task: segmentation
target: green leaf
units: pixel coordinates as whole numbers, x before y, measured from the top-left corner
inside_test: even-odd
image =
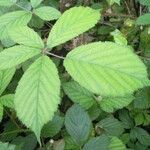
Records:
[[[141,109],[148,109],[150,106],[150,94],[149,90],[150,92],[150,87],[146,87],[138,91],[135,95],[135,99],[133,104],[134,108]]]
[[[109,150],[126,150],[126,148],[122,141],[118,138],[116,137],[112,137],[110,141]]]
[[[108,0],[106,1],[110,4],[108,5],[113,5],[114,3],[118,3],[116,4],[120,5],[120,0]]]
[[[10,68],[15,66],[27,60],[27,59],[32,58],[32,57],[41,53],[41,50],[36,48],[29,47],[21,45],[17,46],[11,47],[7,49],[6,49],[0,53],[0,68],[1,70],[4,69]]]
[[[53,118],[54,114],[54,113],[57,109],[58,105],[60,102],[59,94],[60,90],[60,83],[57,70],[53,62],[46,56],[42,56],[34,62],[27,70],[24,74],[19,83],[16,90],[14,104],[15,102],[15,108],[17,112],[17,114],[20,120],[35,133],[38,140],[40,143],[40,135],[43,125]]]
[[[83,148],[83,150],[101,150],[99,149],[104,150],[108,150],[108,146],[110,141],[108,137],[105,135],[101,135],[101,136],[93,138],[87,142]]]
[[[32,7],[34,7],[34,8],[38,6],[43,0],[30,0],[31,2]]]
[[[56,9],[52,7],[47,6],[43,6],[43,7],[38,8],[34,10],[34,13],[42,19],[47,21],[54,20],[58,19],[61,15],[61,13]]]
[[[22,44],[26,46],[35,47],[40,49],[44,48],[44,44],[42,40],[38,34],[32,29],[28,28],[30,27],[24,26],[25,27],[20,26],[22,27],[18,27],[10,31],[9,34],[12,40],[17,43],[20,44]]]
[[[0,73],[0,95],[3,93],[7,86],[10,82],[15,72],[15,68],[9,68],[11,69],[1,70]]]
[[[79,145],[69,136],[65,136],[67,137],[64,137],[65,143],[65,149],[63,150],[81,150]]]
[[[126,129],[130,129],[134,127],[134,123],[133,118],[130,117],[129,112],[125,109],[123,109],[119,111],[119,119],[120,119],[122,123],[124,128]]]
[[[59,116],[60,115],[55,115],[52,121],[50,121],[45,125],[44,126],[42,130],[42,135],[40,136],[45,137],[52,137],[56,135],[58,132],[59,134],[59,132],[64,124],[64,118]]]
[[[0,142],[0,149],[3,150],[15,150],[15,145],[10,144],[8,143],[4,143]]]
[[[14,108],[14,94],[8,94],[6,95],[5,95],[1,97],[0,98],[0,103],[4,106],[10,108]]]
[[[3,106],[0,102],[0,123],[2,121],[3,117]]]
[[[70,9],[66,11],[65,10],[65,14],[64,12],[62,16],[61,16],[53,27],[50,33],[48,38],[48,42],[47,44],[49,48],[51,48],[63,43],[72,39],[73,38],[86,31],[93,27],[98,21],[100,17],[100,14],[98,10],[94,10],[88,7],[74,7]]]
[[[111,34],[114,38],[115,43],[122,45],[127,45],[128,42],[123,34],[117,29],[115,31],[111,32]]]
[[[17,0],[0,0],[0,6],[4,6],[9,7],[17,2]]]
[[[150,13],[147,13],[139,17],[138,18],[136,21],[137,25],[150,25]]]
[[[65,125],[68,132],[71,136],[78,144],[82,145],[87,139],[89,135],[91,127],[91,122],[89,117],[87,113],[88,112],[85,112],[83,108],[76,104],[72,106],[67,112],[65,118]]]
[[[13,30],[15,28],[20,27],[18,26],[23,26],[27,25],[27,24],[30,20],[32,16],[32,14],[28,12],[24,11],[15,11],[13,12],[7,13],[1,16],[0,17],[0,39],[5,39],[9,37],[9,35],[8,31]]]
[[[150,6],[150,1],[148,0],[137,0],[143,5]]]
[[[100,106],[104,111],[108,112],[112,112],[116,110],[116,109],[120,109],[124,107],[129,105],[132,101],[134,97],[131,95],[124,97],[117,97],[113,98],[113,97],[104,98],[99,102]]]
[[[16,149],[14,150],[32,150],[36,149],[37,144],[37,140],[34,134],[30,134],[24,137],[22,136],[17,136],[16,139],[15,137],[11,143],[16,145]]]
[[[130,94],[136,90],[150,84],[150,82],[147,77],[147,73],[146,68],[142,61],[133,53],[130,47],[126,46],[122,46],[118,44],[111,42],[98,42],[90,44],[84,46],[80,46],[71,51],[67,56],[64,62],[64,65],[69,74],[73,77],[74,80],[80,83],[80,85],[86,88],[90,91],[98,95],[106,96],[110,97],[112,96],[116,97],[121,96],[125,96]]]
[[[65,92],[74,103],[78,103],[80,105],[84,108],[87,109],[91,107],[94,103],[94,98],[93,94],[86,89],[82,87],[76,82],[72,81],[72,82],[65,83],[63,86],[63,88]]]
[[[132,131],[131,129],[130,137],[131,136],[138,139],[141,144],[149,146],[150,144],[150,136],[148,132],[143,129],[139,127],[135,127]]]
[[[124,130],[123,127],[122,123],[116,119],[112,117],[108,117],[110,118],[106,118],[102,120],[97,124],[97,128],[104,129],[105,132],[112,136],[118,136],[122,134]]]

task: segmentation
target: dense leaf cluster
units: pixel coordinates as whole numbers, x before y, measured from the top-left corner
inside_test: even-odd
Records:
[[[0,135],[0,149],[21,150],[45,149],[50,150],[117,150],[149,150],[150,146],[150,136],[149,132],[150,116],[150,87],[149,73],[150,47],[150,12],[149,14],[150,4],[149,0],[127,0],[85,1],[80,0],[76,2],[71,1],[45,0],[0,0],[0,71],[0,117],[2,129]]]

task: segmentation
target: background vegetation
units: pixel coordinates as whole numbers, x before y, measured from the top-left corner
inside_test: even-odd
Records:
[[[100,12],[101,16],[99,21],[92,29],[65,43],[53,48],[51,53],[47,53],[51,58],[59,70],[59,74],[61,82],[61,102],[57,111],[52,119],[42,128],[41,135],[41,146],[39,143],[34,133],[23,124],[17,117],[13,102],[16,88],[22,76],[27,69],[36,58],[36,56],[16,67],[16,72],[14,68],[3,71],[0,72],[0,116],[1,120],[0,127],[0,150],[46,150],[98,150],[150,150],[150,108],[150,87],[145,87],[138,90],[132,95],[122,98],[120,97],[114,100],[113,98],[106,98],[104,102],[102,97],[94,94],[74,81],[65,70],[63,64],[64,57],[73,49],[81,45],[97,41],[114,41],[117,43],[132,46],[134,52],[146,65],[149,77],[150,69],[150,0],[42,0],[37,0],[31,2],[27,0],[19,0],[13,2],[9,0],[0,0],[0,52],[14,45],[16,43],[6,34],[1,34],[4,30],[3,25],[10,29],[13,24],[8,24],[6,19],[6,23],[2,20],[4,15],[8,13],[23,10],[27,12],[33,11],[34,7],[50,6],[58,10],[62,13],[74,6],[88,6]],[[51,29],[59,17],[59,12],[55,13],[56,18],[49,19],[48,12],[45,11],[41,14],[32,14],[32,19],[29,21],[28,26],[38,33],[42,38],[44,42],[47,41],[48,36]],[[119,53],[115,53],[116,57]],[[1,61],[0,68],[2,63],[2,58]]]

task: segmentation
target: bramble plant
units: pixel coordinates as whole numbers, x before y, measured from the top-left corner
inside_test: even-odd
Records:
[[[23,10],[17,10],[0,15],[0,39],[6,46],[0,53],[0,94],[2,94],[11,80],[17,68],[23,67],[24,72],[17,86],[14,94],[7,94],[0,97],[0,117],[2,120],[3,114],[3,107],[8,107],[15,110],[18,118],[25,126],[34,132],[39,143],[41,146],[41,137],[46,137],[47,131],[41,132],[43,126],[49,128],[48,122],[55,120],[57,125],[57,118],[61,129],[63,121],[55,116],[62,98],[62,89],[75,104],[67,112],[65,118],[65,126],[67,131],[77,145],[75,149],[92,150],[94,145],[101,146],[102,150],[108,149],[115,150],[115,144],[119,144],[120,150],[125,150],[125,146],[118,137],[124,132],[121,122],[112,116],[106,117],[96,123],[97,134],[102,127],[108,133],[88,140],[93,129],[91,119],[86,111],[93,106],[99,106],[99,110],[110,113],[128,106],[136,97],[134,93],[141,89],[150,85],[150,81],[148,78],[147,68],[140,58],[134,52],[132,46],[128,45],[128,42],[124,35],[117,29],[110,34],[115,41],[98,41],[74,47],[70,52],[65,51],[66,56],[61,56],[55,53],[55,48],[60,45],[69,41],[92,28],[99,22],[101,22],[102,11],[88,7],[78,6],[70,8],[63,13],[52,7],[41,5],[42,0],[31,0],[29,4],[29,8],[25,8],[18,4],[17,0],[0,0],[0,6],[10,7],[15,6]],[[46,38],[39,32],[35,32],[30,26],[32,18],[37,17],[44,21],[51,21],[57,20],[52,27]],[[72,79],[68,82],[64,81],[59,71],[65,68],[65,73]],[[136,133],[144,131],[139,127],[135,127],[131,134],[134,137]],[[63,64],[60,69],[54,59],[55,58],[62,60]],[[144,25],[148,23],[142,23],[142,17],[137,19],[137,24]],[[106,1],[111,5],[116,3],[120,5],[120,1]],[[8,147],[8,143],[5,143],[4,147]],[[150,139],[149,134],[147,139]],[[147,17],[149,14],[145,14]]]

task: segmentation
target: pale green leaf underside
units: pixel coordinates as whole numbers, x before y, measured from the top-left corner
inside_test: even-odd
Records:
[[[58,19],[61,15],[61,13],[56,9],[52,7],[47,6],[43,6],[43,7],[38,8],[34,10],[34,13],[42,19],[47,21],[54,20]]]
[[[72,81],[73,82],[68,82],[63,85],[63,88],[65,92],[73,102],[77,103],[83,107],[83,108],[87,109],[91,107],[94,104],[95,100],[94,102],[94,98],[93,94],[86,89],[82,87],[76,82]]]
[[[16,3],[17,0],[0,0],[0,6],[4,6],[8,7]]]
[[[73,78],[74,80],[78,82],[84,87],[96,94],[104,96],[123,96],[127,94],[129,95],[131,93],[139,88],[141,88],[144,86],[149,85],[149,81],[147,77],[146,67],[144,65],[140,59],[132,52],[131,48],[124,46],[111,42],[98,42],[90,44],[83,46],[81,46],[71,51],[67,56],[64,62],[64,65],[66,69]]]
[[[20,27],[18,26],[23,26],[27,25],[27,24],[30,20],[32,16],[32,14],[28,12],[22,11],[15,11],[13,12],[7,13],[1,16],[0,17],[0,39],[3,39],[8,38],[8,31],[13,30],[15,28]]]
[[[54,113],[57,109],[58,105],[60,102],[59,94],[60,90],[60,83],[57,70],[53,62],[46,56],[42,56],[33,63],[27,70],[21,79],[17,88],[15,96],[15,101],[14,101],[17,114],[20,120],[36,134],[38,141],[40,141],[40,133],[42,128],[44,124],[51,120],[54,114]]]
[[[38,6],[43,0],[30,0],[31,2],[32,7],[34,7],[34,8]]]
[[[21,45],[17,46],[16,46],[6,49],[0,53],[0,70],[10,68],[15,66],[25,61],[30,58],[32,58],[32,57],[41,53],[40,49],[29,47]]]
[[[107,112],[112,112],[116,110],[116,109],[120,109],[129,105],[132,101],[134,97],[133,96],[130,96],[126,97],[120,97],[112,98],[114,97],[106,98],[105,98],[100,101],[100,105],[103,110]]]
[[[67,41],[72,39],[73,38],[86,31],[93,27],[98,21],[100,19],[100,15],[99,11],[91,9],[92,8],[86,7],[74,7],[68,10],[61,16],[53,27],[50,33],[48,38],[48,42],[47,44],[49,48],[51,48],[63,43]]]
[[[44,48],[44,45],[42,40],[38,34],[32,29],[28,28],[30,27],[24,26],[23,27],[21,26],[19,27],[18,27],[10,31],[9,34],[12,40],[17,43],[20,44],[24,44],[22,45],[29,46],[39,48],[41,49]]]
[[[9,68],[11,69],[1,70],[0,73],[0,95],[3,93],[7,86],[10,82],[15,72],[15,68]]]

